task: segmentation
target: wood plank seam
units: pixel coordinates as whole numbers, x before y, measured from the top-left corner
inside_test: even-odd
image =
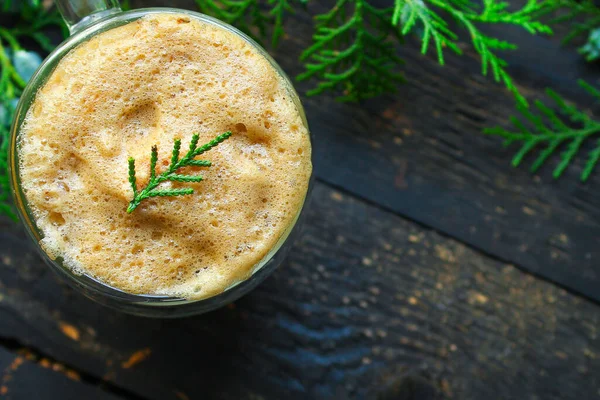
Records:
[[[356,398],[373,389],[375,379],[396,377],[412,367],[421,366],[429,381],[449,398],[542,398],[547,399],[592,398],[599,392],[599,307],[502,263],[491,260],[466,246],[332,189],[318,181],[313,192],[313,205],[307,209],[306,233],[291,253],[286,265],[252,293],[230,306],[207,315],[183,320],[167,321],[140,319],[117,313],[79,297],[49,274],[39,281],[45,266],[22,250],[28,248],[25,236],[1,234],[5,260],[0,286],[5,296],[0,312],[0,336],[17,336],[59,359],[65,359],[98,377],[112,372],[111,381],[151,399],[197,398],[239,399],[241,390],[269,399]],[[135,368],[124,369],[121,363],[148,347],[153,355]],[[79,341],[59,326],[63,320],[83,334]]]
[[[146,398],[132,392],[104,379],[97,377],[46,354],[33,347],[25,345],[15,338],[9,338],[0,336],[0,348],[16,355],[24,355],[27,360],[47,369],[48,365],[59,365],[64,367],[64,371],[74,371],[77,375],[78,379],[83,383],[126,400],[147,400]]]
[[[320,183],[332,189],[354,198],[370,206],[385,212],[390,213],[418,226],[436,233],[441,236],[455,241],[476,252],[492,260],[511,265],[520,271],[543,281],[547,282],[576,296],[589,301],[595,304],[600,304],[600,301],[585,294],[577,291],[569,287],[538,273],[532,271],[523,266],[501,257],[494,253],[489,252],[482,248],[460,238],[451,235],[447,232],[425,223],[417,219],[414,219],[404,213],[399,212],[391,208],[381,204],[361,195],[329,181],[320,176],[314,179]]]

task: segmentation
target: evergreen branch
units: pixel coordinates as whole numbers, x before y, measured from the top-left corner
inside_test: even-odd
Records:
[[[179,196],[194,194],[193,188],[171,189],[156,189],[160,184],[167,181],[176,182],[199,182],[203,180],[203,177],[199,175],[187,175],[175,173],[182,168],[192,166],[211,166],[210,161],[200,160],[195,160],[194,157],[198,156],[218,145],[231,136],[232,132],[225,132],[198,148],[199,135],[193,134],[188,151],[181,159],[180,157],[181,139],[175,139],[171,158],[171,162],[166,171],[157,176],[156,171],[156,166],[158,158],[158,151],[157,146],[152,146],[151,150],[150,167],[150,178],[145,188],[138,190],[136,180],[135,163],[135,159],[131,157],[128,160],[128,179],[132,189],[133,197],[127,208],[127,213],[132,213],[140,204],[144,200],[152,197]]]
[[[150,179],[155,179],[156,177],[156,166],[158,158],[158,150],[156,145],[155,145],[151,147],[151,151],[150,170]],[[137,191],[135,181],[132,184],[134,192],[134,193]]]
[[[581,180],[586,181],[591,174],[594,168],[600,160],[600,139],[596,141],[595,149],[590,152],[584,168],[581,175]]]
[[[396,53],[396,44],[400,36],[391,23],[392,8],[378,8],[370,4],[365,0],[339,0],[331,10],[315,17],[316,26],[313,37],[314,43],[302,53],[301,60],[305,62],[305,71],[296,77],[300,81],[312,78],[316,80],[316,86],[307,92],[308,96],[330,91],[339,93],[337,101],[352,102],[395,91],[397,84],[404,81],[403,75],[396,70],[404,63]]]
[[[496,0],[483,0],[483,9],[469,0],[395,0],[392,22],[404,36],[417,30],[417,26],[422,27],[421,39],[422,43],[421,53],[426,54],[431,41],[435,44],[439,64],[444,65],[444,49],[448,49],[457,54],[463,54],[457,44],[458,35],[450,29],[446,21],[440,16],[439,11],[447,14],[459,23],[469,33],[474,50],[481,56],[482,75],[487,75],[489,70],[492,70],[494,80],[503,83],[508,90],[512,92],[520,104],[527,105],[526,99],[521,95],[512,78],[506,70],[507,62],[498,56],[497,51],[516,50],[516,45],[484,34],[479,30],[478,24],[495,24],[499,23],[516,25],[521,27],[532,34],[542,33],[551,35],[552,29],[537,19],[549,11],[551,5],[548,0],[529,0],[521,9],[514,11],[508,11],[509,3]]]
[[[573,28],[563,39],[563,43],[566,43],[585,33],[590,31],[600,25],[600,9],[594,2],[594,0],[583,0],[579,1],[575,0],[550,0],[551,5],[548,11],[561,11],[564,13],[552,21],[555,23],[572,21],[578,18],[585,18],[583,21],[575,23]]]
[[[144,196],[142,200],[147,198],[154,197],[159,197],[180,196],[194,194],[194,190],[191,188],[183,188],[181,189],[174,189],[154,190],[148,191]]]
[[[392,17],[392,25],[401,27],[401,31],[402,35],[408,35],[416,26],[419,21],[423,27],[421,53],[426,54],[432,39],[435,45],[439,63],[444,66],[444,59],[443,48],[448,48],[457,54],[463,54],[456,42],[458,38],[456,34],[449,29],[446,21],[426,5],[423,0],[396,0],[394,6],[394,11]]]
[[[548,0],[528,0],[526,4],[519,10],[512,12],[508,11],[509,2],[499,2],[496,0],[484,0],[484,9],[482,13],[473,17],[473,20],[488,23],[503,23],[516,25],[521,27],[531,34],[536,34],[540,33],[549,34],[553,33],[551,27],[538,20],[540,17],[549,12],[552,7],[552,2]]]
[[[580,1],[572,0],[552,0],[552,11],[560,10],[564,13],[552,21],[555,22],[575,21],[571,30],[563,39],[563,43],[567,43],[583,35],[587,34],[588,38],[586,43],[578,49],[579,53],[585,56],[586,60],[591,62],[600,59],[600,7],[595,4],[594,0],[584,0]]]
[[[284,26],[284,20],[286,13],[294,13],[294,9],[290,4],[288,0],[269,0],[269,4],[273,7],[269,13],[269,15],[273,20],[273,28],[272,39],[271,43],[274,48],[278,46],[280,39],[285,35]]]
[[[176,174],[170,174],[168,177],[169,182],[170,181],[185,182],[199,182],[203,180],[203,178],[201,175],[195,176],[191,176]]]
[[[13,24],[0,27],[0,214],[5,214],[16,220],[16,215],[10,201],[9,195],[10,191],[7,159],[11,124],[16,104],[28,80],[41,61],[41,57],[34,52],[26,51],[21,45],[22,39],[31,39],[38,43],[44,50],[50,52],[53,48],[52,44],[42,31],[49,26],[60,26],[67,37],[65,26],[56,10],[47,10],[40,1],[7,1],[2,4],[1,11],[16,14]]]
[[[211,15],[227,23],[235,26],[249,35],[257,39],[265,36],[266,27],[266,23],[269,18],[261,9],[259,2],[256,0],[196,0],[196,4],[201,12]],[[258,36],[253,32],[252,27],[255,27],[258,31]]]
[[[128,179],[133,191],[134,197],[137,196],[138,190],[137,191],[136,175],[135,164],[135,160],[133,157],[129,157],[128,160]],[[156,146],[153,146],[152,151],[153,156],[155,153]],[[154,173],[153,173],[151,177],[151,179],[156,177]],[[151,165],[153,164],[151,161]],[[153,168],[150,169],[154,170]]]
[[[294,13],[294,9],[289,0],[268,0],[263,7],[258,0],[195,0],[197,6],[201,12],[211,15],[229,24],[233,25],[259,41],[265,38],[268,24],[272,25],[271,43],[273,47],[278,46],[280,39],[285,35],[284,26],[285,18],[287,14]]]
[[[559,155],[559,162],[552,173],[554,178],[560,177],[580,151],[582,145],[589,139],[600,134],[600,121],[594,120],[586,114],[568,103],[560,95],[547,88],[547,95],[555,101],[562,118],[553,110],[540,101],[534,102],[539,114],[535,114],[522,105],[518,105],[518,110],[533,129],[530,129],[518,119],[513,117],[511,120],[516,130],[513,131],[498,127],[485,129],[483,133],[499,136],[505,139],[505,143],[510,144],[516,142],[521,143],[521,147],[512,159],[512,165],[516,167],[520,165],[524,158],[538,146],[546,146],[534,160],[530,168],[531,172],[536,172],[561,145],[566,145],[566,149]],[[586,181],[600,160],[600,139],[595,142],[595,146],[589,153],[580,177],[581,181]],[[600,100],[600,91],[580,79],[579,85],[598,100]],[[565,121],[565,119],[570,121],[569,126]]]
[[[174,141],[174,145],[172,153],[171,164],[171,165],[175,165],[178,163],[181,144],[181,139],[175,139]],[[154,146],[153,151],[153,152],[157,152],[157,150],[154,150]]]
[[[6,215],[14,221],[19,221],[14,210],[10,203],[9,195],[10,193],[10,188],[8,172],[8,151],[10,132],[6,127],[0,124],[0,214]]]
[[[205,160],[190,160],[189,164],[190,166],[203,167],[209,167],[213,164],[209,161]]]

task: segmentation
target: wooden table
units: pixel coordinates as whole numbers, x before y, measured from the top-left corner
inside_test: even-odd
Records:
[[[314,136],[316,181],[304,232],[285,264],[253,293],[225,308],[202,316],[177,320],[152,320],[120,314],[89,301],[63,284],[40,260],[21,227],[1,219],[0,244],[0,398],[13,399],[264,399],[317,399],[376,398],[384,388],[389,399],[600,399],[600,170],[584,185],[577,180],[582,164],[579,160],[558,182],[551,179],[552,162],[536,175],[509,166],[513,149],[505,150],[497,139],[479,134],[485,126],[505,125],[514,108],[511,96],[499,85],[481,76],[476,56],[468,46],[464,57],[449,57],[443,69],[430,57],[422,57],[412,39],[402,50],[409,82],[396,95],[354,105],[338,104],[329,96],[303,99]],[[584,107],[593,105],[573,83],[579,76],[597,84],[599,68],[585,64],[572,47],[561,47],[557,38],[534,37],[504,27],[491,30],[520,44],[521,50],[506,56],[521,90],[531,99],[544,97],[543,90],[548,85]],[[301,71],[296,57],[309,41],[311,17],[301,11],[288,23],[290,35],[273,55],[292,76]]]

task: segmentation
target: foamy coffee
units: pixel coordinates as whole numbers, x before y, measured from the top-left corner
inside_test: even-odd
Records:
[[[244,39],[226,29],[184,14],[153,14],[105,32],[78,46],[63,58],[37,94],[20,131],[18,150],[22,187],[42,237],[41,246],[52,259],[59,258],[76,273],[85,273],[108,285],[130,293],[179,296],[194,300],[209,297],[248,277],[293,225],[305,198],[311,172],[311,147],[306,125],[284,79],[263,55]],[[137,182],[141,189],[149,180],[150,147],[158,145],[158,174],[169,164],[174,138],[182,139],[182,149],[186,149],[193,134],[198,133],[202,145],[225,131],[233,131],[233,136],[201,157],[212,162],[211,168],[187,167],[186,174],[203,174],[204,181],[197,183],[162,183],[161,187],[193,187],[195,194],[177,197],[157,197],[146,200],[130,215],[125,210],[133,195],[128,180],[128,156],[136,158]]]

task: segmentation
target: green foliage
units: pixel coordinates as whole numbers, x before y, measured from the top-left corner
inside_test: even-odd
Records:
[[[519,26],[531,34],[551,34],[553,30],[549,26],[539,21],[540,17],[548,12],[552,5],[546,0],[529,0],[521,9],[514,11],[509,11],[509,3],[496,0],[484,0],[482,5],[469,0],[395,0],[392,23],[400,29],[402,34],[406,35],[417,30],[421,31],[422,53],[426,54],[432,41],[440,64],[444,65],[444,49],[448,49],[453,52],[460,55],[462,51],[458,46],[458,34],[451,30],[447,22],[441,15],[447,15],[454,19],[460,26],[468,32],[474,49],[481,56],[482,72],[486,76],[491,68],[495,81],[503,83],[514,95],[520,104],[527,105],[527,101],[519,92],[513,80],[506,69],[508,63],[499,56],[498,52],[518,49],[515,44],[484,34],[480,29],[480,25],[493,24],[509,24]]]
[[[58,13],[53,10],[46,10],[40,1],[31,0],[27,1],[5,0],[0,6],[0,10],[5,14],[14,14],[15,24],[10,26],[0,26],[0,212],[16,220],[16,217],[9,200],[8,154],[9,136],[9,131],[16,103],[30,77],[41,62],[41,58],[37,53],[24,49],[20,43],[25,39],[30,39],[36,42],[44,51],[50,52],[54,47],[49,39],[43,32],[48,26],[61,26],[66,37],[67,32]]]
[[[396,0],[394,6],[394,11],[392,17],[392,21],[393,25],[401,27],[401,33],[406,36],[416,27],[418,21],[422,26],[418,27],[421,34],[422,43],[421,52],[425,55],[427,52],[431,41],[434,42],[440,64],[444,66],[444,59],[443,48],[447,48],[457,54],[462,54],[462,52],[456,43],[458,36],[450,30],[447,23],[442,17],[432,10],[421,0]]]
[[[432,47],[440,64],[444,66],[448,52],[461,56],[465,48],[458,45],[461,34],[468,38],[473,49],[479,55],[483,75],[491,74],[496,81],[504,84],[516,97],[519,111],[531,124],[531,130],[514,117],[516,132],[497,128],[487,129],[486,133],[504,137],[506,143],[520,143],[521,147],[513,159],[513,165],[518,165],[536,147],[544,147],[533,163],[531,169],[536,171],[561,145],[566,147],[554,172],[555,177],[560,176],[579,151],[582,144],[600,131],[600,122],[596,122],[549,90],[548,94],[556,101],[564,119],[539,101],[535,102],[538,115],[527,109],[528,105],[507,70],[507,63],[502,57],[503,52],[518,49],[515,44],[485,33],[485,27],[494,24],[517,25],[530,34],[552,34],[552,29],[540,19],[549,13],[559,14],[555,21],[576,21],[565,42],[588,33],[588,42],[578,50],[589,60],[600,59],[600,8],[591,0],[528,0],[521,8],[510,7],[508,2],[499,0],[394,0],[390,7],[377,6],[367,0],[337,0],[332,9],[315,17],[314,43],[300,55],[306,69],[297,79],[315,81],[315,87],[306,94],[315,95],[329,91],[337,94],[340,101],[357,101],[395,91],[404,78],[400,71],[403,61],[398,55],[398,49],[404,36],[412,34],[420,38],[422,54],[427,54]],[[0,212],[14,216],[8,201],[7,155],[9,128],[16,102],[29,78],[41,60],[40,56],[23,48],[20,44],[24,38],[32,39],[45,51],[51,51],[54,44],[41,32],[50,25],[61,26],[66,37],[67,32],[57,12],[45,9],[40,0],[4,0],[0,5],[0,12],[14,15],[15,24],[10,27],[0,26]],[[270,33],[272,45],[277,46],[283,36],[285,20],[297,5],[306,5],[307,0],[195,0],[199,10],[237,27],[256,38],[264,38]],[[156,148],[151,151],[151,180],[145,189],[138,192],[135,179],[135,161],[130,159],[130,177],[134,198],[127,209],[130,213],[146,198],[157,196],[174,196],[191,194],[193,189],[155,189],[164,181],[199,182],[203,177],[177,174],[176,170],[184,166],[210,167],[210,162],[186,156],[179,161],[180,141],[176,141],[170,167],[166,173],[156,176]],[[589,155],[581,179],[587,179],[600,158],[600,139]],[[208,149],[229,137],[227,132],[208,144]],[[597,98],[599,91],[584,83],[580,84]]]
[[[567,12],[555,20],[561,21],[581,19],[581,21],[575,23],[569,33],[562,41],[566,43],[584,34],[588,34],[587,43],[582,46],[577,50],[584,56],[587,61],[597,61],[600,57],[600,7],[596,6],[593,0],[586,0],[578,2],[573,0],[555,0],[558,4],[555,6]]]
[[[583,46],[578,49],[579,53],[583,55],[588,62],[597,61],[600,57],[600,28],[597,28],[590,31],[587,43]]]
[[[273,20],[272,46],[275,47],[277,46],[280,40],[285,34],[284,27],[284,20],[286,13],[294,13],[294,9],[290,4],[288,0],[269,0],[268,2],[272,7],[269,15]]]
[[[284,34],[284,23],[286,14],[295,12],[293,8],[290,4],[289,0],[269,0],[263,5],[257,0],[195,0],[200,11],[206,14],[211,15],[225,22],[234,26],[248,34],[259,41],[265,37],[268,25],[272,25],[272,46],[276,47]]]
[[[560,15],[553,20],[554,23],[570,21],[575,21],[570,31],[562,41],[566,43],[578,37],[587,33],[600,26],[600,8],[595,5],[594,0],[550,0],[551,6],[549,11],[557,11]]]
[[[10,189],[8,171],[8,160],[9,130],[4,124],[0,128],[0,214],[4,214],[16,221],[17,218],[11,205],[9,197],[10,193]]]
[[[539,100],[534,103],[540,114],[535,114],[520,104],[518,108],[524,118],[529,123],[529,127],[517,118],[512,116],[511,120],[516,130],[510,131],[499,127],[486,129],[485,133],[499,136],[505,139],[505,146],[516,142],[522,145],[513,158],[512,165],[516,167],[521,164],[522,160],[536,147],[545,146],[539,153],[530,168],[532,172],[537,171],[562,145],[566,149],[559,155],[560,160],[553,173],[554,178],[558,178],[572,161],[584,143],[588,140],[595,138],[594,147],[589,153],[580,177],[582,181],[586,181],[590,175],[600,159],[600,139],[596,137],[600,132],[600,122],[593,119],[575,107],[569,104],[559,95],[550,89],[547,89],[547,93],[555,102],[563,118]],[[600,91],[580,79],[579,85],[596,99],[600,101]]]
[[[156,176],[156,167],[158,159],[158,151],[156,145],[151,148],[150,169],[150,178],[146,187],[138,191],[134,158],[130,157],[128,160],[128,179],[133,192],[133,198],[129,204],[127,210],[128,213],[132,213],[140,204],[144,200],[152,197],[179,196],[193,194],[194,190],[191,188],[175,189],[157,189],[158,185],[166,181],[185,182],[199,182],[203,180],[203,177],[199,175],[191,175],[177,174],[176,172],[181,168],[193,166],[196,167],[210,167],[212,162],[204,160],[195,160],[194,158],[200,155],[218,145],[231,136],[233,132],[225,132],[206,144],[198,147],[199,136],[195,133],[191,140],[188,152],[180,159],[181,140],[175,138],[170,165],[162,174]]]
[[[339,101],[356,101],[395,91],[397,83],[404,81],[403,75],[396,70],[404,62],[396,53],[396,44],[400,36],[391,23],[392,8],[378,8],[363,0],[339,0],[329,12],[316,17],[316,31],[313,36],[314,44],[302,53],[301,60],[305,62],[305,72],[298,76],[299,80],[317,78],[317,87],[307,92],[308,95],[316,95],[328,91],[340,92]]]
[[[593,0],[583,0],[579,1],[573,0],[552,0],[552,11],[558,11],[560,15],[554,19],[554,22],[574,21],[573,26],[569,33],[563,38],[563,43],[567,43],[580,36],[587,35],[587,43],[577,50],[584,55],[587,61],[595,61],[600,58],[600,9]]]

